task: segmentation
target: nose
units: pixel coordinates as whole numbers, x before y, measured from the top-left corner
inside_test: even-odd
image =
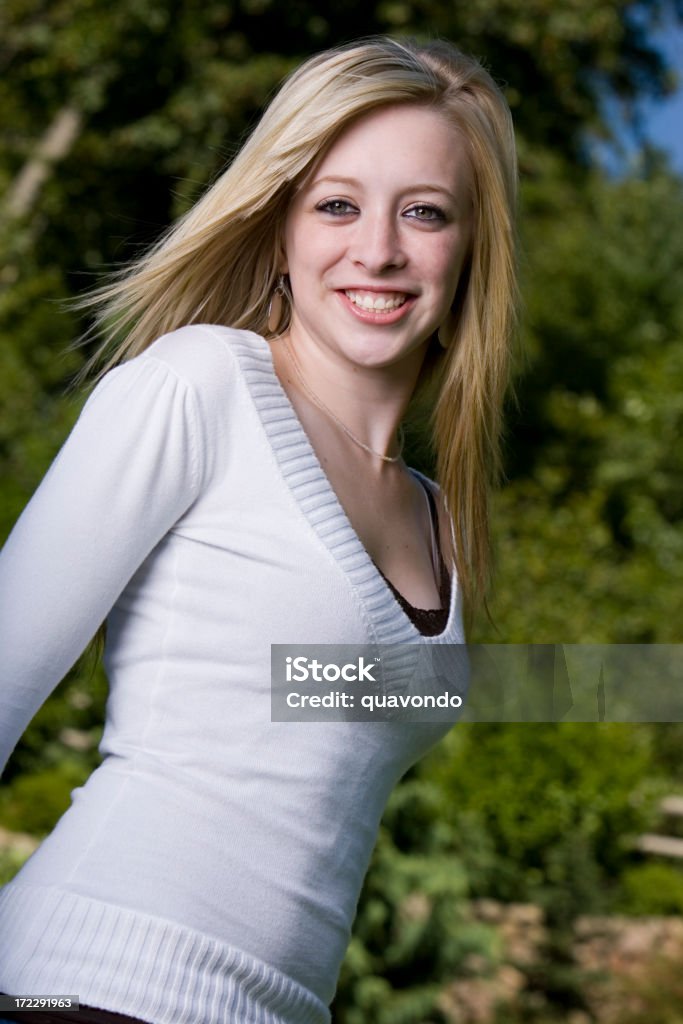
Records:
[[[379,274],[388,270],[403,267],[407,258],[403,248],[400,230],[394,216],[384,211],[365,211],[356,222],[355,229],[349,248],[349,257],[356,266],[361,266],[371,273]]]

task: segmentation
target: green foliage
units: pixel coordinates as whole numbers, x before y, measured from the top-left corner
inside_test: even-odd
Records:
[[[459,840],[453,849],[466,868],[472,893],[510,901],[525,900],[541,903],[553,924],[567,925],[577,913],[600,912],[608,908],[616,879],[631,861],[629,838],[647,828],[652,819],[656,769],[648,727],[630,725],[565,723],[556,725],[510,725],[482,724],[458,726],[420,771],[426,771],[441,791],[439,817]]]
[[[676,7],[670,0],[652,0],[638,5],[630,0],[576,0],[570,5],[549,5],[543,0],[513,6],[504,0],[477,0],[456,6],[439,0],[377,0],[364,4],[356,0],[323,8],[312,0],[284,4],[274,0],[211,0],[203,4],[185,0],[171,5],[165,0],[121,0],[116,5],[80,0],[6,0],[0,15],[4,65],[12,74],[3,76],[0,98],[12,144],[9,151],[15,162],[29,146],[36,123],[69,98],[106,132],[134,122],[145,126],[145,144],[157,142],[163,151],[182,150],[189,132],[205,129],[197,138],[202,149],[215,140],[220,147],[251,107],[252,114],[281,73],[283,62],[291,62],[316,49],[375,32],[441,34],[487,59],[506,85],[523,137],[572,155],[580,148],[584,126],[600,124],[598,93],[608,87],[625,100],[642,91],[658,94],[671,85],[662,59],[649,43],[648,31]],[[251,73],[265,55],[277,55],[281,68]],[[119,165],[115,145],[108,152]],[[162,111],[162,120],[144,120]],[[168,115],[180,114],[177,127]],[[121,155],[130,161],[131,149]]]
[[[662,723],[651,726],[657,753],[657,762],[661,769],[663,775],[670,779],[672,784],[671,789],[683,787],[683,761],[681,754],[683,739],[683,723]]]
[[[438,1002],[445,983],[457,976],[467,973],[468,958],[474,957],[493,966],[499,957],[496,936],[490,928],[470,919],[467,908],[467,879],[460,860],[453,854],[456,839],[449,825],[438,823],[439,791],[431,782],[411,777],[394,791],[387,808],[354,927],[354,934],[342,971],[334,1009],[335,1024],[363,1024],[370,1020],[383,1024],[439,1024],[444,1018]]]
[[[679,915],[683,913],[683,871],[680,867],[666,863],[654,862],[638,865],[624,870],[620,880],[620,895],[614,907],[618,912],[633,915]]]
[[[65,812],[70,805],[72,789],[83,784],[88,773],[84,773],[81,767],[68,760],[64,760],[57,766],[51,769],[20,776],[14,782],[3,789],[0,795],[0,811],[4,826],[13,831],[22,831],[37,835],[44,835],[54,826],[55,818]]]
[[[683,593],[678,583],[683,573],[682,487],[683,377],[683,298],[676,284],[683,264],[683,238],[669,226],[683,216],[682,181],[663,172],[648,180],[609,181],[597,175],[579,183],[550,160],[545,175],[525,182],[523,219],[526,245],[524,347],[528,354],[525,375],[518,384],[519,412],[511,416],[507,485],[496,500],[495,529],[499,568],[491,611],[502,632],[480,623],[476,640],[515,642],[675,642],[679,640]]]
[[[102,732],[106,683],[103,671],[93,672],[84,658],[39,710],[10,760],[4,773],[0,790],[0,826],[10,830],[41,836],[48,833],[70,804],[72,789],[83,784],[101,759],[97,748]]]
[[[75,409],[60,398],[65,375],[75,369],[79,361],[65,350],[71,328],[69,317],[58,313],[57,300],[64,297],[59,274],[55,268],[41,267],[26,254],[12,268],[18,277],[12,288],[0,293],[0,473],[4,479],[0,501],[0,536],[6,535],[20,511],[32,493],[75,418]]]
[[[13,850],[0,849],[0,886],[3,886],[13,878],[26,860],[28,856],[23,853],[19,853]]]

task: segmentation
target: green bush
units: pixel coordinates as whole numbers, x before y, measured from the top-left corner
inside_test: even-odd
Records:
[[[460,859],[453,853],[454,835],[438,818],[439,793],[434,785],[410,775],[391,795],[358,908],[353,937],[343,965],[333,1012],[335,1024],[445,1024],[444,1012],[438,1006],[445,984],[466,973],[468,959],[474,956],[479,963],[494,965],[499,961],[499,950],[494,930],[470,918],[467,901],[468,889],[467,878]]]
[[[14,877],[23,864],[28,858],[29,854],[9,849],[0,849],[0,886],[4,885]]]
[[[72,789],[83,784],[89,773],[80,765],[71,761],[65,761],[51,769],[20,776],[4,787],[0,795],[0,823],[12,831],[25,832],[38,836],[46,835],[53,827],[56,821],[70,806]]]
[[[614,909],[622,913],[633,915],[683,915],[683,871],[674,865],[656,862],[639,865],[626,869],[620,879],[621,891]]]
[[[632,862],[631,837],[649,827],[653,813],[656,771],[649,727],[642,725],[564,723],[555,725],[482,724],[458,726],[421,770],[436,783],[440,794],[439,820],[451,828],[456,839],[454,851],[462,860],[474,896],[488,896],[506,901],[532,901],[542,904],[552,924],[568,924],[576,914],[607,911],[620,875]]]

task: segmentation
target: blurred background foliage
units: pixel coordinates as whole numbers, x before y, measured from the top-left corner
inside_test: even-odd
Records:
[[[0,9],[0,233],[0,538],[8,533],[73,423],[83,398],[65,390],[92,348],[72,346],[89,324],[63,305],[137,253],[190,205],[232,156],[284,74],[315,50],[373,32],[446,37],[484,60],[506,91],[518,132],[522,179],[523,307],[516,403],[509,405],[505,485],[495,500],[494,526],[498,568],[491,623],[480,620],[471,639],[493,642],[646,643],[679,642],[683,617],[683,287],[683,187],[664,155],[645,148],[636,166],[611,174],[595,160],[597,142],[611,138],[607,105],[666,95],[674,78],[652,39],[666,22],[683,22],[681,0],[339,0],[335,4],[274,0],[5,0]],[[578,912],[677,913],[683,909],[683,875],[674,865],[638,862],[627,839],[651,824],[657,794],[683,787],[681,725],[488,725],[460,726],[398,786],[387,809],[335,1002],[337,1024],[436,1024],[447,1019],[439,993],[472,962],[495,964],[501,954],[492,931],[472,918],[471,899],[532,900],[543,907],[554,930],[544,985],[560,1015],[582,1000],[564,974],[562,937]],[[82,661],[44,705],[9,763],[0,792],[0,827],[41,837],[69,804],[71,790],[96,766],[106,685],[100,668]],[[22,858],[10,850],[0,855],[0,881],[11,877]]]

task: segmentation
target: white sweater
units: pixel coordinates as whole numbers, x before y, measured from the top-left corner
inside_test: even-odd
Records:
[[[79,995],[81,1002],[164,1024],[255,1022],[326,1024],[358,897],[388,794],[401,775],[443,734],[447,726],[390,722],[277,723],[270,720],[270,643],[463,643],[459,592],[454,583],[447,628],[438,637],[422,638],[398,604],[350,525],[274,372],[268,344],[256,334],[204,325],[185,327],[160,339],[139,356],[110,371],[88,399],[75,427],[0,554],[0,768],[37,709],[79,656],[101,622],[109,616],[105,663],[110,685],[100,767],[73,795],[72,805],[12,883],[0,890],[0,992]]]

